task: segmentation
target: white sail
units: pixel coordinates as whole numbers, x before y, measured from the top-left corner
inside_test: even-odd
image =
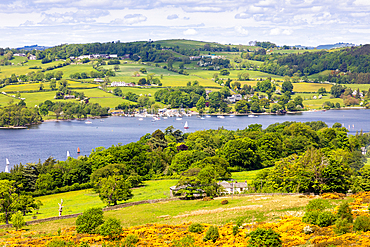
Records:
[[[6,157],[6,163],[5,172],[8,173],[9,173],[9,164],[10,164],[8,159]]]
[[[188,123],[186,120],[184,127],[184,129],[188,129],[189,128]]]
[[[70,154],[68,150],[67,153],[67,158],[70,157]]]

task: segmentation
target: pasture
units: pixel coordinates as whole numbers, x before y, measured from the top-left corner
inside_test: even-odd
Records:
[[[15,103],[19,102],[19,100],[12,97],[1,94],[0,95],[0,106],[5,106],[9,104],[9,102],[13,101]]]
[[[295,93],[292,97],[293,99],[298,96],[300,96],[304,99],[303,103],[306,109],[322,109],[322,105],[326,102],[329,101],[335,104],[335,103],[339,103],[343,108],[343,100],[339,98],[330,98],[330,94],[327,94],[322,97],[322,99],[313,99],[313,96],[318,96],[318,94],[302,93]]]
[[[361,91],[365,91],[367,92],[370,88],[370,84],[345,84],[345,86],[352,89],[352,90],[356,90],[359,89]]]
[[[38,91],[40,86],[41,82],[37,82],[39,83],[32,83],[16,84],[12,84],[8,85],[1,89],[1,91],[8,92],[21,92],[34,91]],[[82,83],[77,81],[67,80],[68,82],[68,86],[70,89],[83,88],[94,88],[98,87],[98,85],[89,83]],[[45,91],[50,89],[50,82],[43,82],[44,87]],[[57,81],[57,88],[59,85],[59,81]]]
[[[230,196],[209,201],[195,200],[186,200],[174,201],[150,204],[145,204],[104,212],[104,217],[111,217],[120,219],[123,227],[142,225],[153,223],[174,225],[172,224],[181,224],[186,222],[215,224],[219,225],[234,222],[243,217],[245,223],[259,222],[263,221],[268,222],[273,222],[279,220],[283,215],[303,216],[304,208],[311,199],[307,197],[293,196],[254,196],[238,197],[236,194],[233,198]],[[55,232],[59,229],[75,226],[76,217],[71,219],[59,220],[34,225],[26,226],[26,230],[48,233]],[[333,208],[338,203],[334,200],[330,200],[332,203],[330,208]],[[228,204],[222,205],[220,200],[228,199]],[[57,214],[58,205],[54,209]]]
[[[33,215],[40,219],[50,217],[58,216],[58,204],[63,198],[63,215],[80,213],[89,208],[94,207],[105,207],[106,205],[100,199],[98,194],[93,191],[93,189],[88,189],[84,190],[81,190],[49,195],[37,197],[43,204],[38,213],[36,213],[26,216],[26,220],[31,220]],[[151,181],[145,181],[142,187],[135,188],[132,190],[134,197],[126,202],[133,202],[145,200],[168,198],[170,197],[170,192],[169,187],[177,184],[177,180],[153,180]],[[118,203],[124,203],[123,201]]]
[[[78,213],[82,212],[87,209],[93,207],[104,207],[105,205],[99,198],[98,194],[91,189],[74,191],[56,194],[37,197],[44,205],[40,209],[38,214],[34,213],[27,216],[25,220],[31,220],[32,216],[36,216],[39,219],[56,216],[58,215],[58,204],[62,198],[64,203],[63,215]],[[155,180],[145,181],[142,187],[134,188],[133,191],[134,197],[126,202],[132,202],[155,199],[170,198],[170,192],[169,187],[173,186],[177,184],[177,180],[169,179],[163,180]],[[249,184],[260,170],[253,171],[233,172],[231,176],[239,182],[248,181]]]
[[[293,91],[296,92],[317,92],[321,87],[325,88],[327,92],[330,92],[330,90],[332,86],[331,84],[312,83],[293,83]]]

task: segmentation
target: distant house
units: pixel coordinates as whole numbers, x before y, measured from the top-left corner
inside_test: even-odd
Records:
[[[170,187],[170,196],[172,197],[179,196],[183,196],[186,194],[184,193],[179,192],[184,189],[185,189],[191,185],[182,185],[180,186],[174,186]],[[205,196],[205,194],[203,190],[199,189],[197,189],[197,192],[200,192],[198,193],[193,194],[194,197],[200,197]]]
[[[31,60],[36,60],[36,56],[31,54],[32,55],[29,55],[28,59]]]
[[[66,95],[65,94],[64,99],[75,99],[75,96],[73,95]]]
[[[113,87],[122,87],[129,86],[129,83],[121,82],[112,82],[111,85]]]
[[[14,54],[13,55],[13,56],[17,56],[26,57],[26,54],[22,53],[16,53]]]
[[[247,181],[243,182],[233,182],[231,183],[224,181],[220,182],[219,181],[218,185],[222,186],[226,194],[233,194],[237,192],[238,193],[243,193],[243,192],[248,190],[248,186]]]
[[[240,94],[237,94],[233,95],[229,97],[227,97],[227,100],[232,103],[236,103],[234,102],[242,100],[242,95]]]
[[[200,60],[201,58],[201,56],[191,56],[190,55],[189,60]]]
[[[228,194],[243,193],[243,192],[248,190],[248,186],[247,181],[243,182],[238,182],[236,181],[231,183],[224,181],[216,183],[221,186],[224,194]],[[170,187],[170,196],[172,197],[177,196],[181,196],[180,190],[186,189],[186,188],[190,186],[191,185],[183,185],[179,186],[174,186]],[[199,194],[192,194],[196,197],[205,196],[203,190],[199,189],[198,188]]]
[[[95,82],[104,82],[104,80],[99,78],[95,78],[94,81]]]
[[[366,151],[366,147],[361,147],[361,151],[363,155],[366,155],[367,149]]]

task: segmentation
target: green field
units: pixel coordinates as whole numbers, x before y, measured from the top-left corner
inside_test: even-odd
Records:
[[[238,181],[239,182],[241,182],[248,181],[246,182],[250,183],[254,180],[256,176],[261,170],[254,170],[252,171],[234,172],[232,172],[232,178]],[[266,168],[264,169],[268,169],[270,168]]]
[[[86,190],[82,190],[63,193],[38,197],[37,199],[41,201],[43,205],[40,209],[38,214],[27,215],[26,220],[31,220],[32,216],[36,215],[38,219],[56,216],[58,215],[58,204],[62,198],[64,202],[64,206],[63,215],[70,214],[79,213],[91,207],[104,207],[105,205],[99,198],[99,196],[91,189]],[[131,202],[147,200],[169,198],[170,196],[170,192],[169,188],[177,183],[177,180],[171,180],[153,180],[144,182],[144,186],[133,189],[134,197],[126,202]],[[249,184],[255,177],[259,170],[255,171],[233,172],[231,176],[239,182],[248,181]]]
[[[317,79],[319,79],[317,78],[321,75],[322,76],[326,76],[330,74],[331,72],[331,70],[327,70],[311,75],[307,77],[312,80]]]
[[[63,198],[63,215],[78,213],[82,212],[87,209],[93,207],[104,207],[106,206],[100,199],[98,194],[91,189],[82,190],[37,197],[37,199],[41,201],[43,205],[40,209],[38,214],[35,213],[27,216],[25,220],[31,220],[33,216],[37,216],[38,219],[46,218],[49,217],[58,216],[58,204]],[[169,198],[170,194],[169,188],[177,183],[177,180],[155,180],[153,181],[148,181],[144,182],[144,186],[134,189],[133,190],[134,197],[126,202],[132,202],[146,200],[158,199],[165,198]]]
[[[4,106],[8,105],[10,101],[12,101],[16,103],[20,100],[4,95],[2,94],[0,94],[0,106]]]
[[[332,86],[331,84],[310,83],[293,83],[293,91],[296,92],[317,92],[321,87],[325,88],[327,92],[330,92],[330,90]]]
[[[346,84],[345,86],[352,89],[352,90],[356,90],[359,89],[361,91],[368,91],[370,88],[370,84]]]
[[[340,98],[330,98],[330,94],[327,94],[322,97],[322,99],[313,99],[313,95],[314,96],[318,97],[318,94],[306,93],[295,93],[292,97],[293,99],[298,96],[300,96],[304,99],[303,103],[306,109],[322,109],[322,104],[323,106],[324,102],[329,101],[335,104],[336,103],[340,103],[341,107],[343,107],[343,100]]]
[[[31,83],[8,85],[1,89],[0,90],[6,92],[14,92],[33,91],[38,91],[40,86],[41,81],[40,83]],[[98,85],[89,83],[83,83],[75,81],[70,80],[66,80],[68,81],[68,85],[70,89],[81,88],[94,88],[98,87]],[[43,82],[44,88],[44,89],[49,90],[50,88],[50,82]]]

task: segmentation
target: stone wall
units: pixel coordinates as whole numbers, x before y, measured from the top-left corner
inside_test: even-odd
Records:
[[[137,205],[155,203],[180,200],[179,198],[172,198],[168,199],[158,199],[141,201],[135,202],[125,203],[117,205],[104,208],[103,207],[103,211],[109,211],[127,207],[129,207]],[[78,214],[73,214],[61,216],[60,217],[58,216],[41,219],[29,221],[26,222],[26,225],[38,224],[39,223],[64,219],[76,218],[77,217],[83,213],[76,213]],[[0,225],[0,229],[8,228],[13,227],[12,223],[7,225]]]

